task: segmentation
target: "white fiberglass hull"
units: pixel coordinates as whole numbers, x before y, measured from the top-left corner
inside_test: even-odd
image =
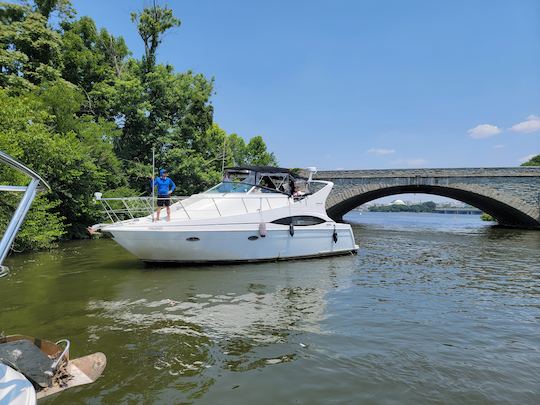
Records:
[[[292,236],[288,226],[268,224],[266,236],[262,237],[256,225],[233,225],[190,227],[163,226],[158,229],[109,229],[116,242],[143,261],[150,262],[202,263],[247,262],[279,260],[337,255],[357,252],[358,249],[350,226],[346,224],[325,223],[315,226],[296,226]],[[334,230],[337,237],[334,242]]]

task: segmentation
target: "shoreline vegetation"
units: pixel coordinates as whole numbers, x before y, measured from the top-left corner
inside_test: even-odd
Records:
[[[0,1],[0,149],[27,164],[50,183],[52,191],[37,197],[15,242],[14,251],[45,249],[54,247],[57,240],[87,238],[86,227],[101,220],[102,214],[92,198],[95,191],[104,191],[104,196],[129,196],[148,195],[153,146],[156,152],[156,167],[166,167],[178,186],[177,194],[187,195],[204,190],[220,181],[222,165],[277,165],[276,157],[268,150],[262,136],[254,136],[247,142],[239,135],[226,133],[213,119],[214,108],[211,99],[214,92],[214,79],[192,71],[176,72],[171,65],[157,63],[159,47],[167,31],[182,25],[167,6],[156,6],[132,13],[131,17],[144,43],[145,54],[139,59],[134,57],[121,36],[115,37],[105,28],[99,28],[90,17],[78,15],[69,0],[36,0],[18,4]],[[6,227],[21,196],[4,193],[0,206],[0,226]],[[28,180],[9,168],[0,167],[0,183],[26,185]]]
[[[426,212],[428,213],[435,212],[436,207],[436,203],[432,201],[422,202],[422,203],[406,205],[407,204],[376,205],[368,207],[368,211],[373,212]]]

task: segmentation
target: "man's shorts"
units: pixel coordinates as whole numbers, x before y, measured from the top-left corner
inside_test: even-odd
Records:
[[[169,196],[168,195],[166,196],[158,196],[157,205],[159,207],[167,207],[171,205],[171,200]]]

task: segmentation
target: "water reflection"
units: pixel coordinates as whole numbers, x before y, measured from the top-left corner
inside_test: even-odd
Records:
[[[322,334],[320,326],[326,315],[326,295],[329,290],[339,288],[341,280],[349,279],[357,257],[342,257],[325,261],[328,268],[312,268],[317,261],[263,264],[247,269],[243,266],[174,269],[170,268],[139,271],[116,285],[115,291],[109,299],[90,298],[85,309],[91,324],[87,329],[88,337],[96,346],[113,336],[123,335],[122,352],[137,351],[137,361],[153,369],[151,380],[156,388],[182,381],[191,380],[167,400],[187,400],[201,395],[213,385],[218,374],[225,370],[232,372],[243,372],[295,361],[301,342],[289,344],[292,336],[305,333]],[[136,360],[127,356],[121,360],[130,363]],[[140,378],[146,379],[146,373],[142,372]],[[114,388],[105,398],[110,399]],[[126,386],[118,388],[124,392]]]

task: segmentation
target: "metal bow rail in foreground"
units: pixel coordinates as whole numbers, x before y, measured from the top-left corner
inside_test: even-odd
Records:
[[[49,185],[39,175],[11,156],[1,151],[0,152],[0,162],[4,163],[31,178],[30,183],[26,186],[0,185],[0,191],[9,192],[20,192],[24,193],[22,198],[17,207],[0,242],[0,277],[5,276],[8,271],[7,267],[2,265],[9,252],[16,236],[38,191],[50,189]]]

